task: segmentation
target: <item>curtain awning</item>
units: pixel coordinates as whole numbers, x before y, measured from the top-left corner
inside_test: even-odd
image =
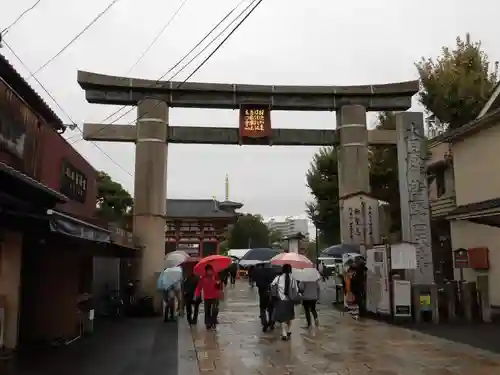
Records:
[[[49,226],[52,232],[96,242],[105,243],[111,243],[111,234],[109,230],[103,228],[56,211],[52,210],[48,210],[47,213],[50,217]]]

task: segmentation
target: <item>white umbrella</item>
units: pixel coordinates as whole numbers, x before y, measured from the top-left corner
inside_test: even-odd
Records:
[[[306,268],[302,269],[292,269],[292,274],[295,279],[300,282],[315,282],[321,279],[321,275],[320,274],[316,268]]]
[[[300,254],[296,253],[282,253],[277,255],[270,260],[271,264],[276,265],[280,265],[289,264],[293,268],[299,269],[310,268],[314,268],[314,264],[306,257]]]
[[[189,258],[189,254],[183,251],[174,251],[172,252],[167,254],[165,258],[165,268],[177,267],[183,263]]]
[[[157,282],[157,289],[165,291],[175,284],[180,282],[183,277],[183,272],[181,267],[173,267],[171,268],[166,268],[160,275]]]

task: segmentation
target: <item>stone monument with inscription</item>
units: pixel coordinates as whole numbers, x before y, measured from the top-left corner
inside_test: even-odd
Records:
[[[416,245],[417,268],[410,276],[411,281],[416,284],[429,285],[434,283],[434,272],[431,241],[431,233],[426,166],[427,149],[425,141],[423,118],[421,113],[404,112],[396,115],[399,183],[401,203],[402,240]]]

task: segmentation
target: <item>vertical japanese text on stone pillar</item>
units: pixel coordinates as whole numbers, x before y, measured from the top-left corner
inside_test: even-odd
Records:
[[[402,148],[405,152],[398,152],[399,173],[401,194],[402,226],[408,226],[408,230],[403,230],[403,240],[415,244],[417,248],[417,268],[413,282],[420,284],[429,284],[434,282],[434,273],[431,242],[430,218],[426,169],[426,151],[424,141],[423,121],[422,114],[412,113],[403,113],[398,115],[398,148]]]

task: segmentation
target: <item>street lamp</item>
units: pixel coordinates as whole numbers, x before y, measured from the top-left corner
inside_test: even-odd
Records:
[[[319,218],[320,215],[319,210],[315,209],[313,217],[313,221],[315,228],[315,242],[316,262],[316,269],[319,270],[319,231],[318,227],[320,223]]]

